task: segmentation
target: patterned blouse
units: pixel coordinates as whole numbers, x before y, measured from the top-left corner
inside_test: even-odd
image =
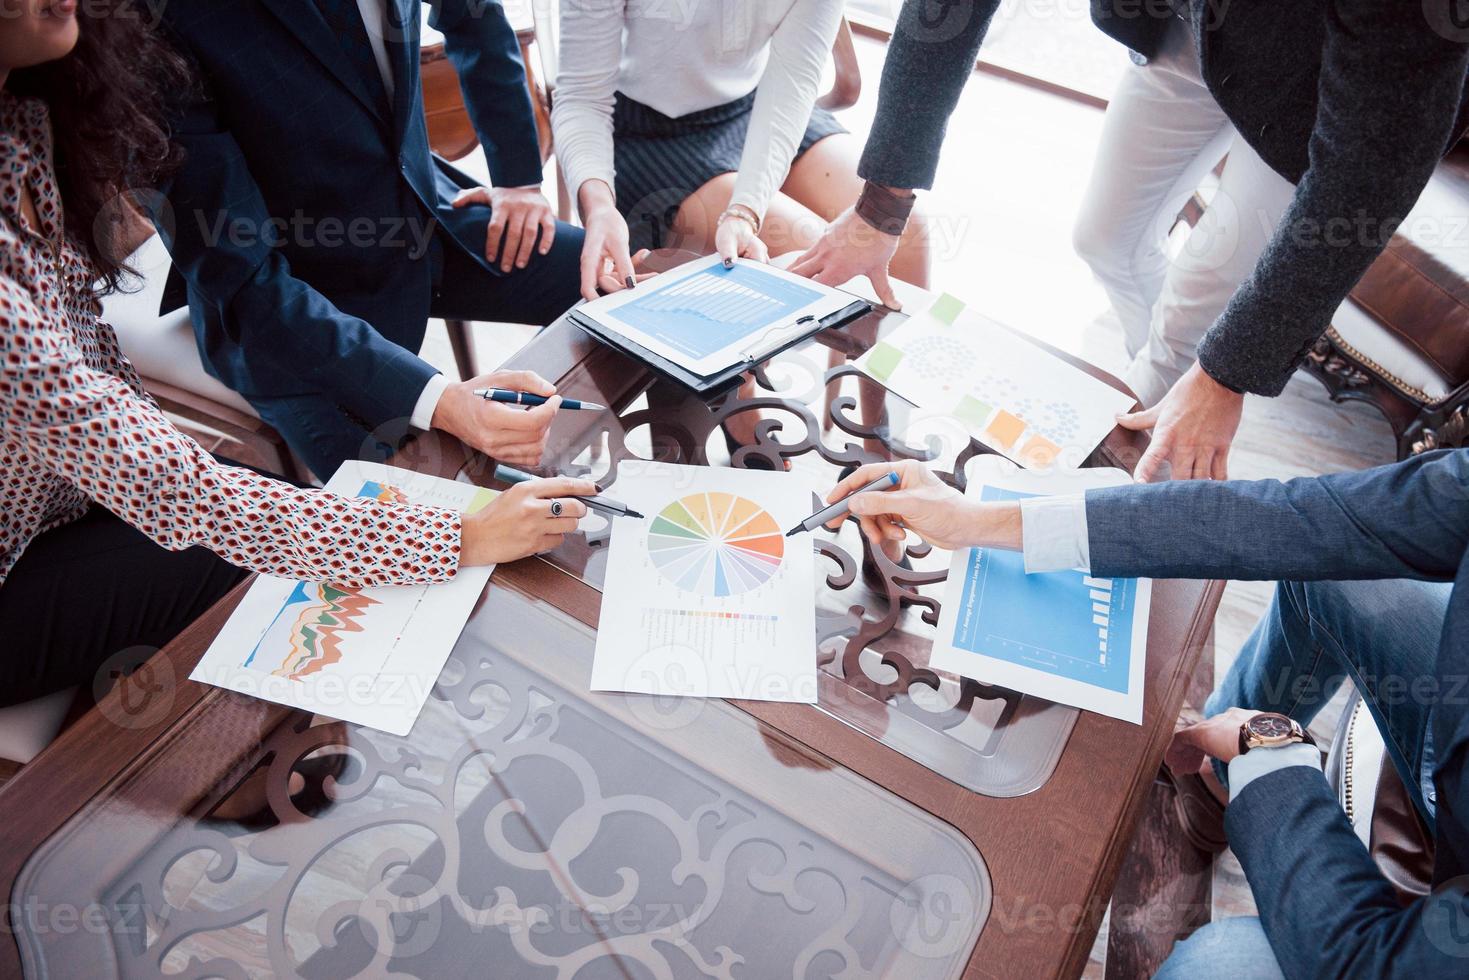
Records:
[[[84,254],[65,239],[60,199],[52,168],[50,123],[45,103],[0,92],[0,501],[0,585],[32,538],[77,518],[95,501],[172,551],[201,544],[238,566],[268,574],[358,586],[431,582],[451,578],[459,564],[460,516],[450,511],[348,498],[321,490],[304,490],[220,463],[167,420],[121,352],[113,329],[100,320],[93,273]],[[28,190],[39,218],[39,235],[27,230],[19,205],[21,188]]]

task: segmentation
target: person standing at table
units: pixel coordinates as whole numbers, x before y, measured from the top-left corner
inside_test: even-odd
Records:
[[[843,0],[781,0],[772,3],[733,4],[707,0],[672,6],[652,0],[565,0],[552,122],[557,155],[586,230],[581,270],[581,295],[594,298],[600,270],[609,262],[620,280],[635,276],[631,253],[646,248],[680,248],[703,254],[717,251],[729,264],[743,257],[759,261],[808,246],[858,189],[856,142],[828,111],[816,106],[819,85],[843,14]],[[928,257],[922,228],[915,222],[894,255],[894,273],[917,285],[927,285]],[[758,417],[751,411],[730,418],[733,441],[750,443]]]
[[[556,222],[540,187],[542,168],[537,133],[516,38],[500,4],[491,0],[433,0],[433,23],[455,68],[495,186],[484,188],[430,153],[419,73],[420,0],[276,0],[223,4],[205,0],[174,0],[161,8],[164,28],[199,76],[171,126],[185,161],[166,185],[155,219],[182,279],[207,370],[244,396],[323,480],[346,458],[383,458],[411,428],[444,430],[504,462],[535,465],[556,404],[527,413],[474,398],[474,388],[520,386],[541,396],[555,393],[543,379],[489,376],[451,383],[418,354],[430,317],[548,324],[575,302],[581,231]],[[176,281],[164,301],[175,306],[184,299]]]
[[[1155,4],[1094,0],[1091,17],[1100,29],[1156,64],[1123,85],[1139,91],[1110,113],[1089,213],[1081,235],[1085,253],[1104,268],[1117,267],[1108,288],[1137,347],[1142,319],[1151,313],[1163,272],[1138,236],[1147,231],[1172,179],[1187,173],[1188,149],[1228,124],[1239,134],[1225,179],[1241,210],[1242,224],[1277,221],[1269,234],[1241,233],[1241,252],[1226,262],[1222,251],[1197,263],[1186,259],[1168,273],[1173,294],[1201,333],[1195,362],[1150,409],[1118,419],[1127,428],[1153,430],[1151,445],[1136,467],[1139,480],[1159,479],[1166,461],[1175,478],[1223,478],[1246,393],[1275,397],[1413,204],[1466,119],[1464,100],[1469,33],[1454,21],[1451,0],[1391,4],[1372,0],[1306,0],[1277,4],[1177,0]],[[858,170],[866,182],[860,198],[791,269],[829,283],[863,273],[881,283],[918,188],[931,188],[946,124],[969,75],[999,0],[961,0],[941,5],[909,0],[899,16],[885,65],[877,115]],[[1193,355],[1174,350],[1163,360],[1172,365]],[[1116,243],[1093,248],[1109,227]],[[1169,343],[1167,322],[1156,333]]]
[[[831,491],[829,502],[851,496],[851,510],[872,542],[901,542],[909,531],[940,548],[981,547],[1023,551],[1027,573],[1078,569],[1099,577],[1279,580],[1271,605],[1205,707],[1206,720],[1178,731],[1166,754],[1189,838],[1212,852],[1231,847],[1247,875],[1260,915],[1215,921],[1178,946],[1157,976],[1169,980],[1463,976],[1469,957],[1469,717],[1463,703],[1469,672],[1469,450],[1443,450],[1375,469],[1288,481],[1182,482],[1126,486],[1013,502],[984,502],[961,495],[918,462],[880,463],[860,468]],[[1432,891],[1405,906],[1370,856],[1323,775],[1321,754],[1303,730],[1347,678],[1353,681],[1384,737],[1387,754],[1435,843]],[[894,492],[855,492],[894,469],[901,479]]]
[[[184,64],[149,32],[140,18],[78,11],[76,0],[19,0],[0,23],[0,460],[0,707],[92,680],[113,655],[166,643],[251,571],[356,586],[421,583],[450,579],[458,567],[507,561],[556,546],[586,510],[580,501],[547,498],[595,493],[589,482],[565,479],[522,484],[470,517],[437,508],[397,505],[297,487],[219,462],[167,421],[122,353],[112,328],[99,319],[98,292],[117,288],[128,272],[119,263],[136,242],[118,240],[104,212],[119,191],[159,181],[179,160],[162,121],[163,93],[190,84]]]

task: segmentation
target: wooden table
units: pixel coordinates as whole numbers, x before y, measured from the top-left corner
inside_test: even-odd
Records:
[[[242,594],[238,589],[107,697],[0,791],[0,889],[10,897],[9,935],[0,941],[0,972],[63,975],[149,975],[160,969],[237,976],[296,970],[325,976],[402,970],[440,976],[571,976],[670,975],[786,976],[794,959],[813,975],[1071,977],[1081,973],[1219,602],[1219,584],[1163,580],[1154,584],[1142,726],[1069,710],[930,671],[925,659],[948,557],[913,547],[910,570],[877,554],[864,574],[860,538],[850,524],[840,536],[819,535],[821,705],[664,701],[585,691],[605,556],[579,538],[552,555],[499,568],[417,727],[400,740],[192,683],[185,678]],[[827,369],[828,350],[853,358],[903,318],[882,310],[764,365],[759,396],[699,402],[560,322],[513,358],[556,382],[563,393],[613,405],[612,414],[564,413],[553,428],[551,465],[601,478],[613,460],[649,452],[701,464],[721,418],[763,407],[760,443],[736,454],[736,464],[791,458],[803,478],[829,482],[843,465],[884,456],[925,455],[917,420],[843,363]],[[491,462],[433,434],[402,451],[395,464],[489,483]],[[1144,437],[1115,430],[1088,462],[1131,468]],[[941,447],[936,465],[958,486],[978,444]]]

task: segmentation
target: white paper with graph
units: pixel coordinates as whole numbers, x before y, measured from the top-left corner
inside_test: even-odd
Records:
[[[1115,425],[1115,416],[1132,408],[1133,399],[969,308],[953,296],[944,293],[875,345],[856,362],[858,367],[894,393],[917,406],[950,414],[975,440],[1030,469],[1044,469],[1056,465],[1078,467]]]
[[[259,575],[193,672],[190,679],[402,736],[409,732],[490,575],[492,567],[463,569],[450,581],[433,585],[352,588]],[[472,513],[495,499],[497,491],[368,462],[348,461],[337,472],[325,488],[343,495],[434,506]]]
[[[706,376],[760,356],[814,327],[814,323],[852,304],[854,296],[763,263],[743,260],[726,269],[717,253],[685,263],[638,285],[636,289],[614,292],[578,307],[578,313],[593,319],[640,346],[697,375]]]
[[[1138,724],[1142,721],[1145,655],[1152,580],[1108,578],[1073,570],[1026,574],[1021,553],[995,549],[970,548],[954,552],[930,663],[934,668]],[[975,460],[969,473],[968,496],[987,501],[1019,500],[1027,497],[1084,492],[1092,488],[1130,484],[1131,478],[1121,469],[1097,468],[1039,473],[1018,471],[1014,464],[992,456]]]
[[[720,697],[813,703],[817,700],[813,546],[809,533],[786,538],[783,533],[811,513],[811,494],[801,480],[787,473],[624,461],[608,494],[645,515],[645,519],[619,518],[614,521],[591,680],[591,689],[696,697]]]

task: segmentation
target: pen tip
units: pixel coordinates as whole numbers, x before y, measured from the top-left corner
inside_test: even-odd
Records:
[[[626,511],[625,516],[631,517],[637,519],[645,519],[645,515],[630,509]]]
[[[802,530],[802,527],[798,525],[786,532],[785,536],[787,537],[794,536]]]

